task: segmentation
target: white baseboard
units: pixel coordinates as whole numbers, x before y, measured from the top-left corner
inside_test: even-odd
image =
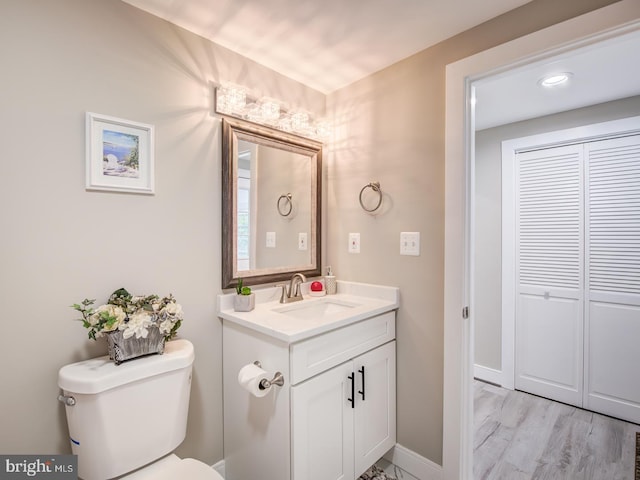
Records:
[[[502,371],[487,367],[476,364],[474,366],[474,377],[481,380],[501,386],[503,383],[502,375]]]
[[[225,466],[224,459],[219,461],[215,464],[211,467],[219,474],[224,478],[225,478]]]
[[[418,480],[442,480],[442,467],[397,443],[395,447],[385,454],[384,459],[396,466]],[[225,465],[224,458],[211,467],[225,479]],[[393,473],[392,469],[389,473]]]
[[[385,459],[411,475],[418,480],[442,480],[443,476],[443,472],[442,467],[399,444],[395,444],[397,445],[384,455]]]

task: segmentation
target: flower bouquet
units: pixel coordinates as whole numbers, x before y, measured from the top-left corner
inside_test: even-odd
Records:
[[[125,288],[120,288],[113,293],[106,304],[93,309],[94,300],[85,299],[81,304],[73,304],[72,308],[82,313],[83,326],[89,330],[88,337],[94,340],[105,335],[108,343],[109,357],[118,365],[126,360],[155,353],[163,354],[165,341],[169,340],[174,337],[182,322],[183,318],[182,308],[171,295],[161,298],[157,295],[141,296],[132,296]]]

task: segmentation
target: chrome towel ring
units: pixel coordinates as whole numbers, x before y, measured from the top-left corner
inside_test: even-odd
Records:
[[[364,186],[361,190],[359,196],[359,201],[361,206],[365,211],[370,213],[375,211],[381,206],[382,200],[382,193],[379,182],[375,181],[376,182],[371,182]],[[367,188],[371,188],[373,191],[377,193],[379,197],[376,206],[371,209],[369,209],[364,205],[363,200],[363,193]]]
[[[277,208],[280,215],[285,217],[290,215],[292,211],[292,193],[282,194],[278,199],[277,204]],[[284,205],[281,201],[285,200]]]

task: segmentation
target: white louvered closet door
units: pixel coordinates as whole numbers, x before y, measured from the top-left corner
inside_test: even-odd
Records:
[[[640,354],[640,135],[589,143],[585,145],[587,182],[586,208],[587,212],[587,236],[586,243],[587,273],[587,305],[585,315],[585,383],[584,407],[590,409],[640,424],[640,376],[638,369]]]
[[[579,145],[558,147],[516,154],[516,329],[515,388],[578,406],[582,403],[583,381],[583,360],[584,222],[583,147]]]

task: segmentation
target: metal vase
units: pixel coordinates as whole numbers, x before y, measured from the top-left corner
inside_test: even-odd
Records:
[[[109,358],[114,361],[117,366],[125,361],[144,356],[154,354],[161,354],[164,352],[165,338],[157,326],[152,326],[148,328],[148,334],[146,338],[138,338],[134,337],[124,338],[123,331],[118,330],[106,333],[108,348]]]

